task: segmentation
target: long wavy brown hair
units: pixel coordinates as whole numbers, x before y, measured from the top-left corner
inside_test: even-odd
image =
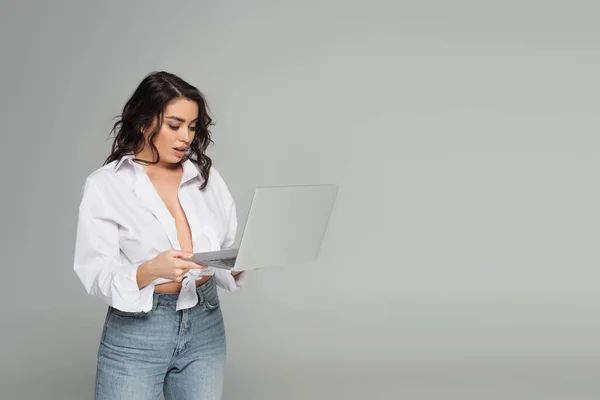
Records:
[[[210,127],[214,123],[209,114],[208,106],[204,96],[199,89],[188,83],[181,78],[171,73],[162,71],[151,73],[144,78],[124,106],[122,112],[111,131],[114,136],[111,153],[105,161],[104,165],[116,160],[120,160],[124,155],[139,153],[144,146],[145,140],[141,129],[151,126],[153,121],[157,120],[158,122],[148,136],[148,141],[154,156],[153,161],[134,159],[136,161],[148,164],[157,164],[160,159],[157,148],[154,144],[154,138],[158,133],[163,122],[163,113],[168,103],[176,99],[185,98],[197,103],[199,111],[198,121],[194,138],[189,147],[186,157],[196,163],[203,179],[200,189],[204,189],[208,181],[212,161],[205,153],[208,146],[212,143]]]

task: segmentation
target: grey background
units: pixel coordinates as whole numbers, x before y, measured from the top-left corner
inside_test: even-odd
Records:
[[[242,226],[253,188],[258,185],[339,182],[340,195],[317,266],[255,272],[243,293],[222,293],[229,348],[226,399],[597,399],[600,395],[598,256],[598,172],[599,46],[598,6],[592,1],[309,1],[55,2],[3,1],[0,14],[2,146],[2,265],[1,398],[92,399],[96,351],[105,307],[85,294],[71,267],[78,201],[83,179],[109,155],[109,126],[134,88],[149,71],[165,69],[181,75],[205,92],[217,124],[210,153],[237,200]]]

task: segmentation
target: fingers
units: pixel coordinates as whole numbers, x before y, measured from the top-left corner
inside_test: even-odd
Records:
[[[207,266],[199,264],[189,261],[182,261],[181,266],[182,267],[188,269],[206,269],[207,267]]]
[[[189,258],[193,257],[193,253],[185,251],[179,250],[174,250],[174,249],[170,251],[170,255],[173,257],[182,258]]]
[[[186,270],[193,269],[206,269],[207,267],[206,265],[198,264],[192,261],[179,260],[176,264],[178,268],[185,268]]]
[[[182,282],[189,270],[194,269],[198,270],[199,269],[206,269],[207,266],[185,261],[181,261],[180,265],[178,265],[174,271],[174,276],[172,280],[176,282]]]

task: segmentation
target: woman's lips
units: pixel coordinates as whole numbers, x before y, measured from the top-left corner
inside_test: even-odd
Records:
[[[174,152],[176,153],[178,157],[182,157],[185,156],[186,151],[185,149],[177,148],[173,148]]]

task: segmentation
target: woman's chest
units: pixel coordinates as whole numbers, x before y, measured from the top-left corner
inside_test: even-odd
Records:
[[[226,236],[228,224],[226,220],[226,214],[216,196],[188,188],[181,188],[174,194],[161,193],[160,189],[148,193],[129,191],[120,194],[119,205],[115,209],[119,226],[119,239],[121,250],[132,260],[144,260],[170,248],[190,250],[197,252],[219,250]]]

